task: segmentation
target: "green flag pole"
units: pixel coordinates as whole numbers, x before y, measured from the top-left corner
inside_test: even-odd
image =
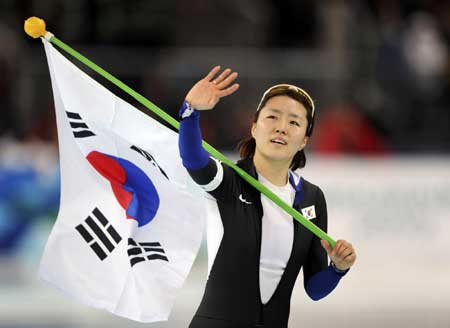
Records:
[[[25,21],[24,28],[26,33],[34,38],[43,37],[69,54],[102,76],[113,84],[121,89],[132,97],[137,101],[176,129],[179,130],[179,122],[172,117],[149,100],[141,95],[112,75],[57,38],[52,33],[45,31],[45,21],[36,17],[31,17]],[[325,232],[303,216],[293,208],[282,200],[270,190],[243,170],[213,147],[203,140],[202,145],[207,152],[233,169],[246,181],[270,199],[276,204],[319,238],[327,241],[333,248],[336,242]]]

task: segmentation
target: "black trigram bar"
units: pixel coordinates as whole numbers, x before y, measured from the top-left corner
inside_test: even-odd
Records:
[[[144,157],[149,161],[153,163],[155,161],[152,155],[146,151],[134,145],[133,144],[130,148],[135,151],[142,155]]]
[[[69,118],[69,122],[73,132],[75,138],[84,138],[94,136],[96,135],[93,132],[89,130],[89,128],[86,123],[84,123],[80,115],[77,113],[66,111],[67,117]],[[77,130],[75,132],[75,129],[79,129]]]
[[[128,250],[127,252],[129,256],[136,255],[138,255],[142,253],[144,251],[141,248],[138,247],[129,249]]]
[[[111,252],[115,248],[111,241],[108,238],[100,227],[95,223],[91,217],[88,217],[85,221],[92,230],[97,236],[105,247]]]
[[[90,244],[89,243],[94,239],[90,233],[86,230],[84,226],[80,224],[75,229],[80,233],[84,240],[88,243],[91,248],[101,261],[103,261],[107,256],[107,255],[99,245],[96,241]]]
[[[129,249],[126,251],[130,259],[130,263],[132,267],[136,264],[149,260],[158,260],[169,261],[165,254],[164,250],[159,242],[137,242],[130,238],[129,237],[128,242]]]
[[[66,111],[66,113],[69,119],[80,120],[81,120],[81,116],[77,113]]]
[[[131,266],[132,268],[135,264],[145,261],[145,258],[141,257],[133,257],[135,258],[131,258],[130,261]]]
[[[164,249],[160,248],[145,248],[143,249],[139,247],[134,247],[136,248],[129,248],[127,252],[129,256],[142,254],[144,252],[157,252],[165,254],[165,253]]]
[[[97,209],[99,208],[95,208],[93,211],[93,213],[95,216],[104,227],[106,227],[107,226],[109,222],[103,214]],[[120,236],[111,224],[107,229],[106,229],[109,234],[114,240],[117,244],[121,241],[121,237]]]
[[[150,260],[154,260],[158,259],[161,260],[168,261],[167,257],[163,255],[157,254],[152,254],[146,257],[148,258],[146,259]]]
[[[156,161],[154,157],[149,153],[147,151],[140,148],[134,145],[133,144],[130,148],[133,150],[137,152],[145,158],[156,167],[158,168],[161,173],[162,174],[163,174],[165,178],[169,180],[168,176],[167,175],[164,171],[159,165]]]
[[[141,246],[145,246],[144,247],[146,246],[155,247],[159,247],[162,245],[158,242],[139,242],[140,247]]]
[[[90,216],[85,219],[83,223],[79,224],[75,228],[80,234],[84,240],[91,248],[100,260],[104,260],[108,256],[105,248],[111,253],[122,239],[114,227],[110,223],[108,220],[98,208],[95,208],[92,213],[95,220]]]
[[[147,252],[156,252],[165,253],[164,250],[165,249],[159,248],[155,248],[152,247],[148,248],[144,248],[144,251]]]
[[[84,128],[88,129],[88,128],[87,124],[80,122],[81,123],[75,122],[70,122],[70,125],[73,129],[78,128]]]
[[[143,262],[147,260],[159,260],[168,261],[167,257],[159,254],[152,254],[145,257],[136,257],[130,258],[130,262],[132,268],[137,263]]]

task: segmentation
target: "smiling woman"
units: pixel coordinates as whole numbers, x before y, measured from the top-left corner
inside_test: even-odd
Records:
[[[344,240],[338,240],[333,248],[325,241],[318,238],[246,182],[232,169],[213,158],[202,148],[201,132],[199,127],[200,111],[213,109],[220,99],[235,92],[240,86],[234,82],[238,74],[227,69],[217,75],[221,67],[215,66],[206,77],[196,83],[188,93],[180,110],[180,120],[179,148],[183,164],[195,182],[217,200],[217,206],[208,223],[208,248],[216,250],[215,254],[207,254],[213,262],[203,298],[189,328],[228,328],[247,327],[284,328],[288,326],[291,294],[299,272],[303,266],[305,291],[314,300],[320,300],[332,291],[356,260],[356,254],[351,244]],[[320,188],[301,177],[296,170],[306,165],[304,150],[312,133],[314,118],[314,104],[310,96],[302,89],[292,85],[283,84],[271,87],[264,94],[254,116],[250,137],[240,143],[241,160],[237,164],[242,168],[326,232],[328,220],[325,198]],[[328,266],[327,253],[332,261]]]

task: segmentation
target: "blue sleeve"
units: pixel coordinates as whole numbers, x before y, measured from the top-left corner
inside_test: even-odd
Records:
[[[330,264],[327,268],[313,275],[305,284],[305,289],[309,297],[314,300],[317,301],[323,298],[333,291],[338,284],[340,280],[349,270],[343,271],[336,271]]]
[[[185,101],[184,101],[179,113],[180,118],[179,137],[179,150],[183,165],[186,169],[195,170],[203,168],[208,165],[209,159],[209,155],[202,146],[202,139],[200,127],[200,113],[194,109]]]

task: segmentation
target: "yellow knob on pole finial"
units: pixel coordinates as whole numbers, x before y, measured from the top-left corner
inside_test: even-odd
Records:
[[[25,32],[30,36],[34,38],[42,37],[47,33],[46,29],[46,25],[44,20],[34,16],[25,20],[24,27]]]

